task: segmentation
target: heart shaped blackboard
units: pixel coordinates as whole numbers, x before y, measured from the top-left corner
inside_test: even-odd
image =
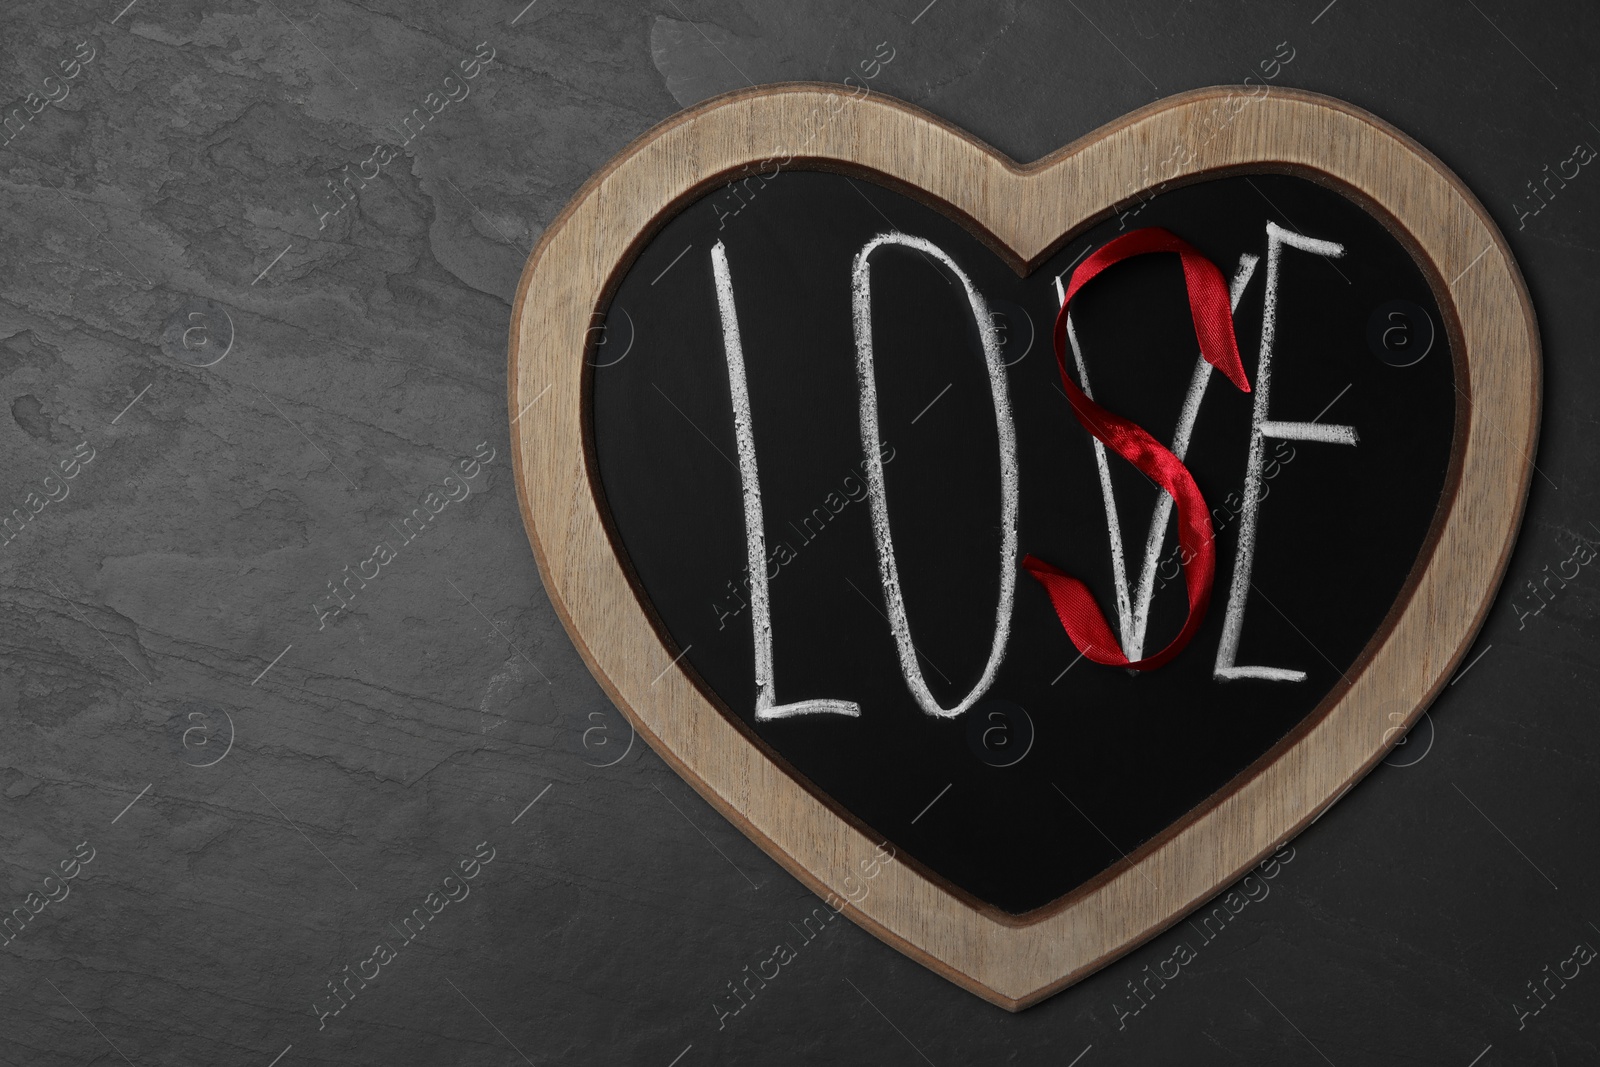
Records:
[[[1025,169],[902,106],[793,85],[724,97],[652,132],[585,188],[529,260],[513,328],[511,403],[526,520],[552,598],[595,673],[659,753],[768,851],[875,933],[984,996],[1012,1009],[1029,1004],[1171,923],[1311,820],[1404,733],[1465,648],[1496,584],[1521,510],[1537,407],[1536,337],[1514,264],[1478,207],[1433,159],[1367,115],[1303,93],[1241,98],[1210,90],[1164,102]],[[1045,589],[1019,566],[1027,553],[1082,579],[1130,661],[1156,651],[1184,627],[1196,544],[1178,544],[1169,497],[1080,426],[1065,390],[1075,383],[1167,445],[1205,499],[1216,590],[1202,624],[1170,663],[1134,672],[1069,638]],[[1051,335],[1065,289],[1099,251],[1137,232],[1174,234],[1225,279],[1248,393],[1199,358],[1189,279],[1176,254],[1146,254],[1108,267],[1074,299],[1058,362]]]

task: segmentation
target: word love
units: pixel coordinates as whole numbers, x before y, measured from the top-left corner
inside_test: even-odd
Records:
[[[70,888],[67,884],[81,873],[83,867],[92,861],[97,852],[85,840],[74,847],[72,855],[58,864],[60,876],[48,875],[42,881],[43,893],[31,890],[24,899],[23,905],[14,909],[0,924],[0,945],[7,945],[20,934],[33,917],[43,912],[49,904],[62,902],[70,895]]]
[[[441,82],[444,93],[430,92],[424,97],[421,107],[414,108],[398,125],[405,135],[399,147],[407,145],[437,116],[453,102],[460,103],[470,95],[471,87],[466,83],[480,74],[484,66],[493,61],[497,53],[486,41],[478,45],[473,55],[459,61],[461,79],[449,74]],[[382,169],[399,156],[398,148],[378,143],[366,160],[357,165],[357,174],[350,174],[351,164],[342,168],[343,179],[338,182],[328,179],[327,184],[337,206],[330,210],[324,209],[315,197],[312,201],[312,210],[319,218],[319,230],[323,229],[348,206],[357,202],[359,191],[380,176]],[[415,131],[410,127],[414,119],[416,123]]]
[[[379,978],[383,968],[397,960],[400,951],[421,935],[429,921],[440,913],[452,902],[459,903],[467,899],[471,890],[467,883],[476,878],[495,857],[497,851],[486,841],[475,846],[473,857],[461,859],[457,865],[460,875],[451,874],[442,878],[442,890],[431,890],[412,913],[401,920],[401,927],[389,926],[401,936],[376,943],[372,955],[357,962],[354,969],[348,964],[326,985],[332,996],[325,1001],[312,1000],[311,1011],[319,1019],[319,1030],[326,1029],[326,1019],[340,1014],[356,997],[358,991]],[[324,1003],[338,1007],[322,1007]]]
[[[70,94],[70,87],[65,83],[79,76],[84,67],[96,57],[97,51],[88,41],[78,43],[71,58],[59,60],[58,66],[63,77],[47,76],[42,80],[43,94],[30,90],[20,103],[6,110],[3,122],[4,140],[0,142],[0,148],[8,144],[27,128],[29,123],[50,104],[61,104]]]
[[[1029,555],[1022,564],[1045,586],[1068,634],[1088,659],[1150,670],[1167,662],[1196,632],[1210,597],[1214,540],[1208,508],[1183,461],[1214,369],[1221,369],[1235,387],[1253,394],[1237,545],[1213,676],[1219,681],[1245,679],[1297,683],[1307,678],[1299,668],[1238,663],[1266,474],[1268,440],[1355,446],[1359,440],[1353,426],[1279,420],[1271,417],[1271,386],[1284,249],[1332,258],[1345,254],[1339,243],[1298,234],[1270,222],[1266,226],[1263,314],[1254,384],[1245,380],[1232,330],[1232,316],[1263,258],[1243,254],[1230,283],[1224,284],[1216,267],[1183,241],[1162,230],[1138,230],[1117,238],[1084,260],[1065,289],[1057,282],[1061,306],[1054,335],[1063,386],[1076,416],[1093,437],[1111,552],[1119,635],[1114,637],[1082,582]],[[895,640],[902,679],[922,712],[937,718],[959,718],[990,689],[1006,652],[1013,612],[1019,500],[1016,438],[1000,344],[988,304],[968,276],[942,248],[923,238],[891,231],[868,240],[854,257],[851,278],[862,463],[889,629]],[[990,650],[981,677],[963,698],[946,708],[931,693],[920,667],[901,586],[886,493],[872,335],[871,259],[875,251],[888,246],[911,248],[942,264],[962,285],[977,332],[996,424],[1000,474],[998,593]],[[1069,315],[1072,295],[1102,270],[1131,255],[1176,251],[1182,258],[1200,349],[1170,448],[1092,401],[1089,368]],[[818,713],[859,717],[860,705],[846,698],[819,698],[783,703],[775,676],[764,507],[733,274],[725,244],[718,240],[709,253],[728,376],[742,492],[750,616],[754,642],[757,722]],[[1161,550],[1176,505],[1190,611],[1184,630],[1165,649],[1146,660],[1143,653]],[[1106,449],[1108,443],[1166,491],[1153,508],[1138,577],[1130,582]],[[1065,367],[1068,343],[1078,376],[1075,383]]]

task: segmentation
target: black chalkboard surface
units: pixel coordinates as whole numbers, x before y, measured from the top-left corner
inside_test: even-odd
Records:
[[[1165,192],[1077,235],[1025,279],[951,218],[862,178],[801,170],[705,196],[665,224],[622,278],[591,353],[591,442],[614,540],[664,634],[714,699],[821,795],[956,890],[1011,914],[1030,912],[1083,885],[1232,781],[1345,685],[1417,566],[1449,480],[1459,394],[1449,333],[1418,263],[1380,222],[1339,192],[1299,177],[1269,173],[1224,177]],[[1126,231],[1160,225],[1196,246],[1240,287],[1234,320],[1246,374],[1258,386],[1266,291],[1275,282],[1269,420],[1262,455],[1248,581],[1230,598],[1250,510],[1244,499],[1255,399],[1210,373],[1185,460],[1213,513],[1217,567],[1214,601],[1199,636],[1168,666],[1142,673],[1091,663],[1069,642],[1042,588],[1016,565],[1029,552],[1087,581],[1114,630],[1124,635],[1097,450],[1066,402],[1049,340],[1059,291],[1082,256]],[[1177,256],[1151,255],[1116,265],[1073,300],[1073,330],[1095,400],[1169,442],[1191,389],[1198,351]],[[891,231],[930,241],[961,273],[926,250],[886,244],[871,255],[870,319],[887,510],[917,665],[939,706],[955,707],[982,677],[995,637],[1003,505],[997,421],[978,331],[960,275],[970,279],[999,328],[1018,473],[1017,556],[1004,566],[1014,599],[1003,657],[989,690],[961,717],[934,717],[919,707],[902,672],[880,570],[867,487],[852,306],[852,264],[864,244]],[[720,243],[740,331],[769,565],[773,670],[781,701],[850,700],[860,711],[759,721],[740,458],[713,252]],[[1105,458],[1133,606],[1159,490],[1113,453]],[[1154,557],[1145,651],[1157,650],[1180,628],[1187,606],[1171,522]],[[1233,677],[1218,677],[1229,610],[1240,617]],[[1295,234],[1340,245],[1337,256],[1297,247]]]

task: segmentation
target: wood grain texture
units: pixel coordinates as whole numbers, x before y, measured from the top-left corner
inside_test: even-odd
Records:
[[[918,109],[879,97],[856,99],[832,85],[791,84],[734,92],[684,112],[644,135],[589,181],[547,230],[523,272],[511,321],[508,395],[517,486],[525,524],[551,601],[595,676],[652,747],[702,795],[777,861],[813,890],[830,893],[878,844],[794,779],[709,700],[659,636],[613,545],[597,497],[587,430],[586,353],[594,315],[658,226],[695,196],[760,161],[794,154],[794,166],[857,172],[916,196],[960,219],[1024,274],[1071,236],[1137,195],[1228,172],[1283,170],[1333,184],[1386,221],[1429,273],[1455,352],[1458,401],[1454,480],[1417,567],[1387,623],[1342,683],[1291,736],[1175,826],[1086,887],[1047,907],[1017,918],[963,900],[909,863],[884,867],[864,899],[843,912],[885,941],[978,995],[1013,1011],[1038,1002],[1181,919],[1306,825],[1381,759],[1448,680],[1488,611],[1516,536],[1532,468],[1540,394],[1538,336],[1525,288],[1505,241],[1476,200],[1444,166],[1400,132],[1351,105],[1311,94],[1277,89],[1250,98],[1231,88],[1201,89],[1152,104],[1030,165],[1019,165]],[[1403,723],[1389,717],[1396,705],[1409,710]]]

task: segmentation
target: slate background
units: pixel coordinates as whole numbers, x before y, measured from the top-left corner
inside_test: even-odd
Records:
[[[11,419],[0,419],[0,508],[18,507],[82,440],[96,457],[1,553],[0,909],[19,907],[81,840],[96,852],[69,892],[0,949],[0,1058],[11,1064],[839,1063],[1556,1064],[1600,1057],[1600,975],[1587,968],[1521,1029],[1512,1002],[1583,939],[1600,946],[1594,642],[1600,578],[1586,567],[1535,617],[1522,584],[1571,557],[1579,535],[1600,538],[1593,453],[1599,177],[1586,168],[1535,215],[1518,216],[1517,197],[1582,141],[1597,144],[1594,6],[1432,2],[935,4],[486,2],[361,4],[345,0],[66,0],[6,7],[0,54],[8,110],[88,38],[98,51],[65,98],[0,151],[0,382]],[[1444,694],[1394,767],[1381,767],[1296,841],[1293,862],[1164,993],[1118,1029],[1123,983],[1171,953],[1177,930],[1020,1017],[989,1007],[839,920],[720,1032],[710,1002],[817,903],[642,747],[584,669],[545,599],[514,503],[503,382],[509,299],[531,243],[591,171],[677,108],[753,80],[842,79],[887,39],[897,55],[872,85],[943,115],[1017,158],[1032,159],[1162,95],[1242,78],[1286,40],[1296,55],[1275,81],[1349,98],[1413,134],[1460,174],[1505,228],[1531,288],[1545,344],[1546,413],[1528,519],[1508,579],[1466,672]],[[497,451],[486,473],[324,630],[309,605],[480,441]],[[481,40],[498,56],[351,206],[320,231],[313,201],[340,167],[360,164]],[[312,1002],[484,840],[497,857],[347,1008],[319,1031]],[[180,362],[166,325],[200,322],[220,346],[226,322],[233,346],[209,369]]]

